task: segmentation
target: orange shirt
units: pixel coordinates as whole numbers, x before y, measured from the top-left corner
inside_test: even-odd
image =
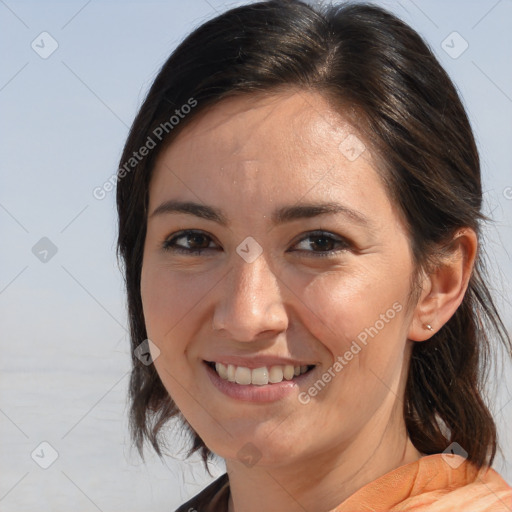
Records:
[[[484,468],[479,471],[476,467],[458,455],[447,456],[438,454],[423,457],[416,461],[393,470],[364,486],[330,512],[512,512],[512,489],[494,469]],[[226,474],[224,474],[191,500],[179,508],[176,512],[188,512],[191,508],[201,512],[226,512],[229,496],[229,482]]]
[[[337,507],[332,512],[413,512],[512,512],[512,489],[497,472],[489,468],[478,469],[466,460],[457,455],[444,456],[439,454],[424,457],[414,462],[400,467],[364,486]]]

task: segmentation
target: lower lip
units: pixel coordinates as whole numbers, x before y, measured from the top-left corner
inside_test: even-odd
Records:
[[[289,381],[285,380],[279,383],[263,385],[242,385],[225,380],[220,377],[214,369],[204,362],[203,363],[207,372],[208,376],[216,388],[226,395],[237,400],[257,402],[270,402],[280,400],[296,390],[298,390],[300,385],[310,378],[315,369],[313,369],[306,373],[298,376]]]

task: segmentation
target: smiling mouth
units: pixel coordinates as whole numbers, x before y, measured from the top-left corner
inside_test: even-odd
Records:
[[[283,381],[289,381],[294,379],[311,371],[316,365],[295,366],[291,365],[275,365],[268,367],[263,367],[252,369],[246,367],[209,361],[204,362],[217,373],[221,379],[234,383],[242,385],[248,385],[252,384],[261,386],[269,384],[277,384]]]

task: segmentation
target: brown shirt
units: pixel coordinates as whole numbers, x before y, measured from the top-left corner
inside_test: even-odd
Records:
[[[177,509],[175,512],[227,512],[228,508],[229,492],[229,482],[227,472],[210,484],[197,495]]]

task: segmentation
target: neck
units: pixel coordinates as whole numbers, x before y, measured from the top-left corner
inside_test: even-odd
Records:
[[[295,460],[290,464],[277,467],[247,467],[239,461],[230,459],[225,461],[230,483],[229,512],[259,512],[263,510],[285,510],[289,512],[302,512],[312,510],[327,512],[332,510],[363,486],[398,467],[418,460],[422,456],[414,447],[407,435],[405,425],[397,425],[392,422],[382,426],[379,437],[374,434],[379,426],[372,422],[345,446],[334,447],[326,453],[319,454],[313,459]]]

